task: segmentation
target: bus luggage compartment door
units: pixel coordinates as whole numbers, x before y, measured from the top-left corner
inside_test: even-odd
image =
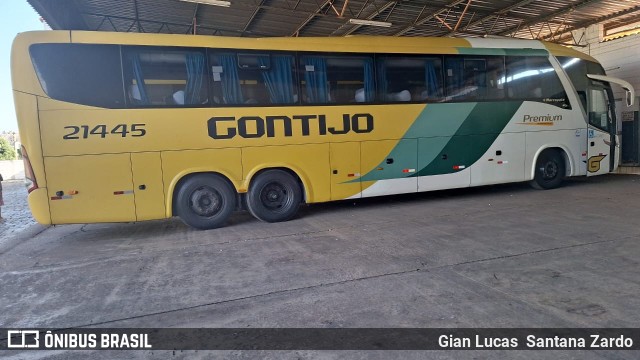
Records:
[[[520,133],[504,133],[497,136],[490,134],[472,136],[472,143],[474,148],[479,149],[487,149],[485,153],[479,158],[471,169],[471,186],[476,186],[524,181],[526,179],[525,172],[525,151],[526,137],[524,132]]]
[[[388,140],[368,141],[362,142],[361,156],[362,172],[362,196],[366,197],[417,192],[418,187],[417,168],[418,143],[417,139],[402,139],[400,140]]]
[[[465,136],[441,137],[422,138],[418,139],[418,191],[429,191],[456,188],[469,187],[471,179],[469,165],[470,167],[468,149],[473,139],[469,134]]]
[[[361,144],[358,142],[345,142],[343,143],[330,143],[330,150],[331,186],[331,200],[340,200],[350,198],[361,198],[360,165],[360,150]]]
[[[135,199],[136,216],[138,221],[165,218],[165,193],[162,178],[162,170],[160,152],[146,152],[144,153],[132,153],[131,158]]]
[[[113,154],[51,157],[45,158],[45,165],[48,183],[48,192],[52,219],[53,224],[100,222],[120,222],[136,220],[130,154]]]

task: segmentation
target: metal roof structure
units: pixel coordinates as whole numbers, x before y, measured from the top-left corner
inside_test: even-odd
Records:
[[[493,35],[578,44],[571,31],[604,22],[604,29],[614,29],[640,22],[640,0],[451,0],[399,0],[395,1],[379,0],[229,0],[226,7],[202,4],[211,0],[27,0],[49,25],[53,29],[131,32],[197,34],[254,37],[289,36],[333,36],[364,35],[457,37],[461,36],[474,37]],[[377,22],[384,27],[350,23],[353,19]]]

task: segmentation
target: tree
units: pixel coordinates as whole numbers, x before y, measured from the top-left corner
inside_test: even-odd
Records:
[[[0,138],[0,160],[14,160],[18,157],[15,150],[6,139],[2,138]]]

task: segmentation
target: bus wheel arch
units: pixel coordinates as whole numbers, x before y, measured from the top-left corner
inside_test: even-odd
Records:
[[[561,147],[547,147],[540,150],[536,155],[535,160],[533,163],[533,178],[530,183],[532,187],[543,190],[556,188],[560,186],[564,179],[572,173],[571,168],[572,164],[566,150]]]
[[[297,172],[287,167],[268,167],[256,171],[248,180],[248,189],[245,200],[247,208],[252,215],[261,221],[270,222],[278,222],[290,220],[296,215],[299,207],[305,200],[305,186],[304,182]]]
[[[237,207],[237,193],[233,184],[226,176],[215,172],[199,172],[188,174],[179,179],[173,189],[172,208],[173,215],[179,216],[184,223],[195,228],[204,230],[221,227],[226,221],[231,214]]]

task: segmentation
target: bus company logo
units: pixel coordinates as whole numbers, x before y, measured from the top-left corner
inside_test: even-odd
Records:
[[[588,171],[592,173],[594,173],[600,171],[601,167],[601,161],[607,156],[605,155],[600,154],[600,155],[590,157],[588,160]]]
[[[7,348],[39,348],[40,344],[40,340],[39,331],[35,330],[7,330]]]
[[[534,116],[528,115],[524,115],[521,124],[527,125],[546,126],[553,126],[557,122],[562,121],[562,115],[556,115],[546,114],[548,115]]]
[[[327,119],[327,115],[295,115],[291,116],[279,115],[261,117],[257,116],[245,116],[238,118],[232,116],[212,117],[207,122],[209,136],[214,139],[229,139],[239,136],[243,138],[256,138],[281,136],[290,137],[294,135],[293,124],[299,122],[299,135],[303,136],[318,135],[342,135],[350,133],[371,133],[374,128],[374,117],[370,114],[343,114],[341,120],[333,119]]]
[[[567,101],[565,98],[545,98],[541,100],[546,103],[563,103]]]

